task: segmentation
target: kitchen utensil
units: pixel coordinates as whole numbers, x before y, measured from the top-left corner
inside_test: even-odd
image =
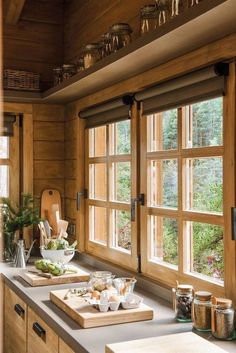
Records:
[[[62,218],[61,215],[61,197],[59,191],[58,191],[54,189],[46,189],[42,192],[41,201],[41,218],[47,220],[52,228],[51,236],[52,235],[56,235],[58,234],[57,225],[57,219],[56,212],[59,212],[59,215],[58,220]]]
[[[52,275],[50,273],[46,273],[40,272],[36,270],[28,270],[29,273],[32,273],[38,276],[46,278],[52,278]]]

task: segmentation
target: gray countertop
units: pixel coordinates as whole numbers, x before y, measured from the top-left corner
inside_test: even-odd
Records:
[[[76,353],[105,353],[105,344],[137,339],[171,334],[192,331],[192,323],[177,323],[174,319],[174,313],[171,307],[171,303],[156,295],[154,295],[141,288],[136,288],[136,293],[143,297],[145,303],[154,309],[154,319],[150,321],[146,321],[93,328],[84,329],[71,319],[59,308],[49,301],[49,292],[52,290],[77,287],[78,285],[72,284],[38,287],[31,287],[22,279],[18,276],[20,269],[13,268],[6,264],[0,262],[0,271],[3,275],[6,283],[59,335]],[[201,335],[227,351],[231,353],[236,352],[236,341],[230,342],[216,341],[209,333]],[[83,261],[77,261],[76,265],[85,270],[90,271],[97,269]]]

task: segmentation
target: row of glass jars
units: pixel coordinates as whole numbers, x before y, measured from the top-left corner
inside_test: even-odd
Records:
[[[194,288],[190,285],[177,285],[177,289],[173,289],[174,295],[174,305],[176,316],[176,320],[180,322],[189,322],[193,321],[193,328],[199,331],[211,331],[213,336],[219,339],[226,340],[231,340],[236,339],[235,322],[235,314],[231,300],[222,298],[214,298],[210,292],[202,291],[198,291],[194,293]]]

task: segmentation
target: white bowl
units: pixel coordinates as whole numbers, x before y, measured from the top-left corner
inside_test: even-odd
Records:
[[[143,300],[143,298],[135,294],[131,293],[129,293],[121,303],[123,309],[131,309],[138,308],[142,302]]]
[[[47,259],[53,262],[66,263],[68,263],[73,257],[75,252],[76,251],[72,249],[52,250],[47,250],[41,247],[40,250],[41,254],[44,259]]]

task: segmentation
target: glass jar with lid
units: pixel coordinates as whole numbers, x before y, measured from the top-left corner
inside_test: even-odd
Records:
[[[62,69],[62,76],[63,80],[67,80],[75,74],[76,74],[76,69],[74,64],[63,64]]]
[[[100,292],[104,290],[109,289],[112,287],[113,287],[113,278],[115,277],[111,272],[107,271],[96,271],[92,273],[91,273],[90,277],[89,286],[91,286],[93,290],[96,290]]]
[[[168,18],[168,14],[169,6],[168,4],[169,0],[156,0],[158,12],[159,12],[158,21],[158,25],[160,26],[166,23]]]
[[[176,315],[176,320],[179,322],[190,322],[192,321],[192,317],[191,315],[192,311],[193,293],[193,289],[192,285],[188,285],[182,284],[181,285],[177,284],[177,289],[173,288],[172,290],[174,294],[173,301],[174,308]]]
[[[55,86],[61,83],[62,81],[62,68],[60,67],[57,67],[53,68],[53,74],[54,82],[54,86]]]
[[[111,51],[114,52],[128,45],[131,41],[131,36],[132,30],[128,23],[118,23],[117,24],[113,24],[110,29],[111,39]]]
[[[158,13],[157,6],[154,4],[148,4],[150,5],[146,5],[141,9],[140,14],[140,28],[141,34],[144,34],[154,30],[158,27]]]
[[[204,291],[197,291],[195,294],[192,308],[193,328],[194,328],[199,331],[211,331],[211,299],[212,295],[210,292]]]
[[[84,71],[84,58],[82,57],[80,57],[76,63],[76,68],[78,73],[79,72]]]
[[[101,43],[90,43],[92,44],[88,44],[84,47],[83,52],[84,68],[86,69],[92,66],[98,61],[101,59],[101,50],[102,46]]]
[[[200,0],[189,0],[189,7],[191,7],[197,5],[202,1]]]
[[[107,32],[101,36],[102,49],[101,49],[102,51],[102,55],[101,53],[102,58],[107,56],[111,54],[111,34],[108,32]]]
[[[234,310],[232,307],[232,300],[221,298],[214,298],[213,296],[212,301],[212,328],[211,328],[213,336],[219,339],[226,340],[232,340],[236,338],[236,335],[234,325]]]

